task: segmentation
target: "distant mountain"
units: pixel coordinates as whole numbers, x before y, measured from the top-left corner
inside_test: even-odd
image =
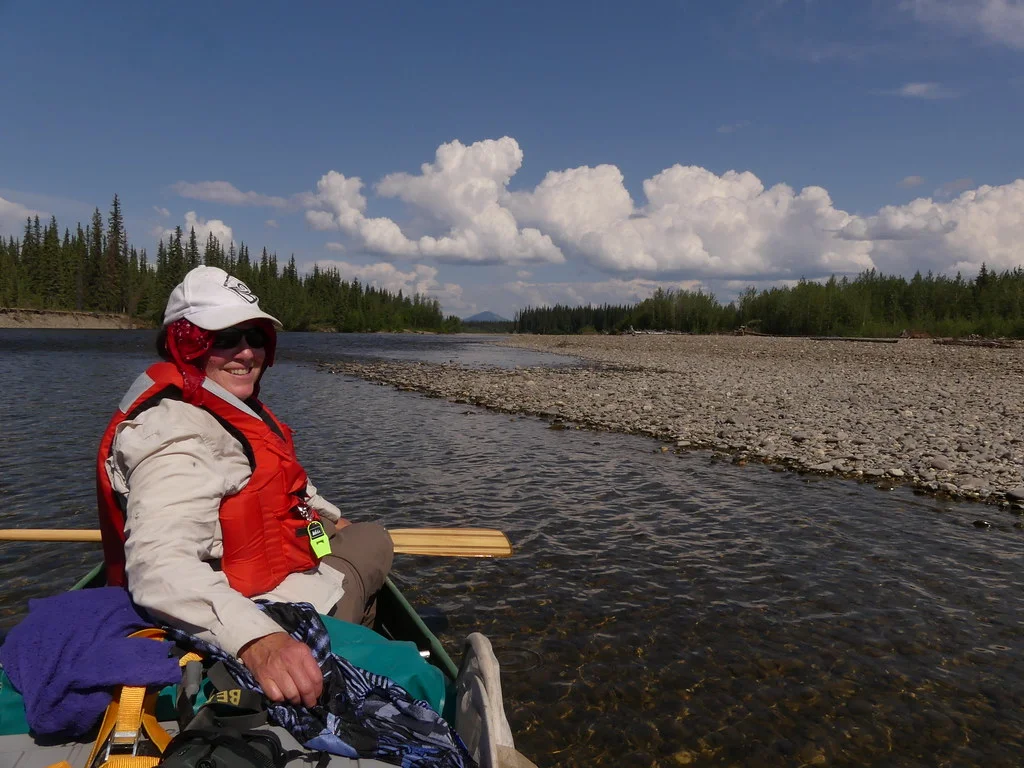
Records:
[[[465,322],[511,322],[507,319],[491,311],[485,311],[463,319]]]

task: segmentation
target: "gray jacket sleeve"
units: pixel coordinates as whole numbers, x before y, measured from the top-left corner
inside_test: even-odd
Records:
[[[337,522],[342,516],[341,510],[333,504],[321,496],[312,482],[307,480],[307,486],[306,491],[307,503],[332,522]]]
[[[176,400],[167,400],[119,427],[107,469],[116,490],[127,493],[126,542],[126,571],[133,600],[160,619],[216,644],[235,656],[247,642],[282,629],[250,601],[229,586],[226,575],[213,569],[208,561],[221,557],[222,549],[219,513],[221,498],[238,492],[248,481],[251,471],[239,444],[207,412]]]

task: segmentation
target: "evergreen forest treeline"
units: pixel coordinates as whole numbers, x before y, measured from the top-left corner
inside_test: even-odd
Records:
[[[853,279],[833,277],[824,283],[802,280],[792,287],[778,287],[759,291],[750,287],[734,302],[723,305],[713,295],[699,291],[657,290],[652,297],[632,306],[532,307],[519,311],[514,322],[515,332],[548,334],[619,333],[632,329],[694,333],[728,332],[744,327],[754,331],[783,335],[894,337],[905,331],[925,332],[934,336],[962,337],[974,334],[989,337],[1024,338],[1024,268],[996,273],[983,264],[974,280],[966,281],[959,273],[954,277],[917,273],[909,281],[900,276],[888,276],[870,269]]]
[[[200,244],[193,228],[186,237],[179,226],[169,238],[159,241],[154,259],[128,242],[119,199],[115,194],[106,223],[97,208],[89,224],[61,231],[54,217],[45,225],[37,217],[27,220],[21,239],[0,237],[0,307],[121,313],[159,325],[168,294],[190,269],[201,264],[220,267],[243,281],[260,297],[261,304],[279,318],[288,331],[324,328],[357,332],[416,330],[458,331],[462,321],[456,317],[444,318],[439,301],[419,295],[404,296],[352,281],[342,280],[337,270],[315,268],[307,275],[299,276],[293,255],[282,269],[275,254],[264,248],[254,259],[245,243],[224,245],[211,234]]]
[[[735,301],[724,305],[708,292],[658,289],[651,297],[634,305],[526,307],[511,323],[477,328],[453,316],[445,318],[437,300],[417,294],[410,297],[342,279],[337,270],[314,267],[310,273],[299,276],[293,255],[283,269],[266,247],[253,259],[246,243],[223,245],[211,234],[200,244],[193,228],[186,236],[180,228],[158,242],[155,259],[128,242],[119,200],[115,194],[106,222],[97,208],[90,223],[61,231],[55,218],[44,224],[36,217],[27,221],[21,238],[0,236],[0,307],[121,313],[158,325],[169,292],[191,268],[203,264],[221,267],[247,283],[289,331],[331,328],[341,331],[398,331],[402,330],[515,332],[548,334],[621,333],[631,329],[693,333],[727,332],[742,328],[780,335],[895,336],[907,330],[941,336],[1024,337],[1024,267],[998,273],[982,265],[975,279],[916,273],[911,279],[866,270],[854,279],[833,277],[823,283],[801,280],[795,286],[746,291]]]

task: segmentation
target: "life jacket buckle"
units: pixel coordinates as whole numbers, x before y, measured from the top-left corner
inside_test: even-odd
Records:
[[[103,759],[105,763],[113,755],[125,756],[123,755],[137,756],[142,729],[141,727],[130,730],[114,731],[107,743]]]

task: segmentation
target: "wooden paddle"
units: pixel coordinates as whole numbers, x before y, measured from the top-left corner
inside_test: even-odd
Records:
[[[506,535],[501,530],[480,528],[418,528],[414,529],[389,529],[394,545],[395,553],[455,557],[506,557],[512,555],[512,547]],[[0,541],[20,541],[101,542],[100,530],[80,529],[0,529]]]

